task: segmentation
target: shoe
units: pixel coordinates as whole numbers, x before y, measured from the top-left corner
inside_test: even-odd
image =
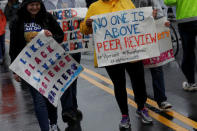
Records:
[[[67,123],[73,123],[77,121],[77,117],[76,113],[72,110],[69,111],[63,112],[62,113],[62,119],[65,123],[69,122]]]
[[[57,124],[54,124],[50,125],[50,131],[60,131],[60,130]]]
[[[68,127],[65,128],[65,131],[82,131],[81,125],[79,120],[78,122],[74,123],[68,123]]]
[[[62,112],[62,118],[65,123],[67,122],[70,123],[76,123],[77,121],[81,121],[83,116],[81,111],[77,109],[75,110],[73,110]]]
[[[160,109],[165,110],[172,108],[172,106],[169,102],[165,101],[163,102],[162,102],[159,104],[158,105]]]
[[[122,129],[127,129],[131,127],[129,116],[125,116],[127,117],[122,117],[122,120],[120,121],[119,128]]]
[[[79,109],[75,110],[75,111],[77,115],[77,118],[80,122],[83,118],[83,115],[81,111]]]
[[[149,115],[148,113],[148,109],[146,108],[141,109],[143,110],[137,110],[136,112],[139,118],[140,117],[142,121],[142,123],[147,124],[152,124],[152,119]]]
[[[197,91],[197,83],[191,84],[187,82],[183,82],[183,84],[182,85],[184,90],[187,91]]]

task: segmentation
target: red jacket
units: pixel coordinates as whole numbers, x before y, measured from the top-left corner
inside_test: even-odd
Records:
[[[2,10],[0,8],[0,36],[4,34],[5,34],[6,20],[6,18]]]

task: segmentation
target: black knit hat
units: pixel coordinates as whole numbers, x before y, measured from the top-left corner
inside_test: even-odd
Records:
[[[42,0],[23,0],[22,4],[21,5],[21,6],[25,6],[30,3],[35,2],[40,2],[41,4]]]

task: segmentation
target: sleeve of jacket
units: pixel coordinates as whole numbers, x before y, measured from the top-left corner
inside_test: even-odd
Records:
[[[134,4],[133,0],[132,1],[130,0],[121,0],[122,4],[127,7],[125,8],[128,9],[135,9],[136,7]]]
[[[86,15],[85,19],[81,22],[80,26],[80,30],[82,34],[89,35],[87,34],[92,34],[93,32],[91,27],[87,27],[86,24],[86,20],[90,18],[92,15],[93,17],[94,11],[95,9],[94,4],[91,4],[86,14]]]
[[[172,6],[176,5],[177,1],[178,0],[164,0],[164,3],[168,6]]]
[[[62,43],[64,38],[64,33],[60,26],[56,20],[52,15],[48,13],[50,21],[50,25],[49,25],[51,29],[52,30],[50,30],[53,35],[53,37],[58,43]]]
[[[6,19],[5,15],[1,9],[0,8],[0,13],[2,16],[2,27],[4,27],[5,29],[6,25]]]

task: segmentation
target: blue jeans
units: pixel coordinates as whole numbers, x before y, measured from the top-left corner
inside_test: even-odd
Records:
[[[4,34],[0,36],[0,59],[3,59],[5,51],[5,34]]]
[[[39,125],[41,129],[41,131],[49,131],[49,121],[50,119],[50,124],[56,124],[57,122],[57,108],[55,107],[43,96],[34,88],[30,85],[24,81],[22,81],[21,84],[21,86],[25,87],[30,89],[30,93],[31,93],[33,99],[34,107],[37,119],[39,123]]]
[[[191,22],[190,22],[178,24],[179,31],[182,41],[183,54],[182,65],[182,70],[189,84],[190,83],[195,83],[195,66],[196,62],[195,49],[196,43],[197,29],[197,21],[193,21]]]
[[[63,112],[64,112],[77,109],[78,108],[77,99],[77,78],[64,93],[61,98],[60,101],[61,99],[62,111]],[[81,55],[80,53],[74,53],[76,54],[71,54],[72,57],[79,63],[80,63]]]
[[[152,77],[153,88],[154,94],[154,98],[156,102],[160,105],[162,101],[163,102],[167,100],[166,94],[165,96],[165,91],[164,76],[163,71],[161,66],[158,67],[152,68],[150,68],[150,69]]]

